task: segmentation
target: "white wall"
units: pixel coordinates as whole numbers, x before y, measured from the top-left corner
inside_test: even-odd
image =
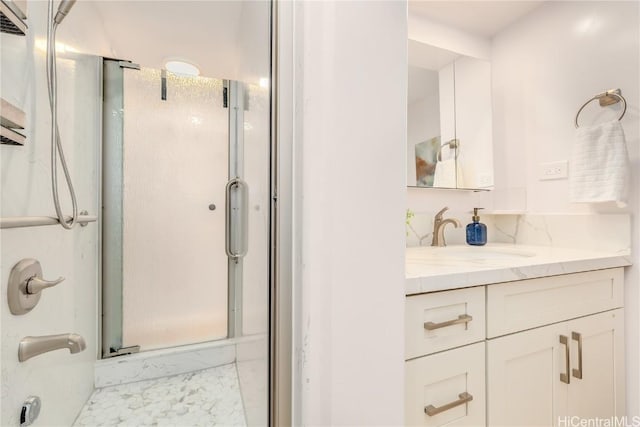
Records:
[[[493,41],[493,58],[494,136],[497,168],[502,185],[527,187],[527,206],[530,211],[591,212],[618,211],[613,204],[604,206],[569,204],[567,196],[568,181],[538,181],[538,162],[569,159],[575,131],[573,121],[578,108],[594,94],[610,88],[621,88],[628,103],[628,111],[623,121],[631,158],[637,162],[639,150],[638,143],[638,4],[631,2],[604,2],[550,2],[535,10],[517,24],[499,34]],[[581,123],[589,124],[615,118],[620,113],[620,105],[602,109],[594,101],[581,113]]]
[[[625,302],[627,349],[627,409],[629,414],[640,415],[639,323],[640,298],[639,294],[640,234],[638,219],[640,212],[640,195],[639,48],[639,6],[637,2],[548,2],[494,38],[492,59],[493,73],[494,127],[496,182],[501,187],[526,187],[528,212],[582,213],[632,212],[632,248],[635,267],[627,269]],[[623,121],[633,172],[629,207],[623,210],[611,205],[576,205],[568,203],[567,180],[538,181],[538,162],[569,159],[574,133],[573,120],[578,108],[594,94],[611,88],[621,88],[629,106]],[[615,118],[619,111],[619,105],[602,109],[594,101],[581,116],[581,123],[589,124]]]
[[[26,315],[18,316],[11,315],[5,302],[1,305],[2,361],[2,380],[0,425],[17,426],[22,403],[28,395],[39,395],[43,404],[38,425],[69,426],[93,389],[93,366],[97,353],[97,260],[98,230],[95,223],[84,228],[77,227],[72,231],[65,231],[59,226],[4,230],[0,233],[1,253],[1,299],[5,301],[9,273],[14,264],[23,258],[38,258],[42,264],[44,277],[49,279],[64,276],[66,280],[54,288],[43,291],[39,305]],[[1,88],[2,96],[25,110],[27,114],[27,144],[22,147],[0,145],[1,216],[54,215],[50,186],[49,133],[50,117],[46,85],[44,51],[39,48],[45,37],[47,3],[36,1],[28,4],[28,35],[24,37],[1,34],[0,41],[2,45],[1,66],[2,71]],[[99,106],[99,71],[97,59],[69,53],[58,58],[60,131],[80,206],[94,215],[100,210],[96,190],[98,180]],[[58,42],[79,50],[109,53],[100,22],[96,17],[89,1],[75,7],[60,28]],[[86,339],[87,347],[84,352],[72,355],[66,350],[51,352],[21,363],[17,359],[18,343],[22,337],[63,333],[77,332]],[[64,212],[69,213],[70,207],[63,179],[60,174],[60,192]]]
[[[302,424],[307,425],[403,425],[404,334],[403,329],[404,236],[405,182],[407,53],[406,2],[361,2],[327,1],[302,3],[296,26],[296,51],[302,74],[302,91],[297,99],[302,138],[295,143],[302,162],[296,166],[301,179],[302,214],[301,283],[295,283],[296,292],[302,292],[302,331],[295,346],[301,348],[295,357],[302,366]]]
[[[464,55],[482,59],[489,59],[491,50],[490,40],[437,22],[425,17],[414,14],[410,14],[408,18],[408,38],[417,41]]]

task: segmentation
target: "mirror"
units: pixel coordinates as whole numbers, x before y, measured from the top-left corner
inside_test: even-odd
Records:
[[[492,117],[491,100],[491,69],[488,61],[467,56],[409,39],[409,52],[407,112],[407,185],[411,187],[483,190],[490,190],[493,186]]]

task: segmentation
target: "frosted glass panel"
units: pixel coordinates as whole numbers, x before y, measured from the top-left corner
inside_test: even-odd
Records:
[[[161,99],[161,71],[143,68],[142,70],[124,70],[123,223],[123,346],[140,345],[142,350],[220,339],[227,336],[227,259],[224,248],[225,185],[228,179],[228,115],[222,101],[223,85],[222,80],[199,77],[180,77],[167,72],[166,100]]]

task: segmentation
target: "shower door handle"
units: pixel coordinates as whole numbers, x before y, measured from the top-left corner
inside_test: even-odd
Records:
[[[225,236],[225,249],[228,257],[234,259],[239,259],[245,256],[248,250],[248,187],[247,183],[239,178],[234,178],[227,183],[225,189],[226,211]],[[232,192],[236,194],[236,198],[232,196]]]

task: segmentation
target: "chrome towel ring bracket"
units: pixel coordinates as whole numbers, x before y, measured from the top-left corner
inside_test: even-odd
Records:
[[[603,107],[615,104],[622,101],[623,107],[622,112],[618,120],[621,120],[624,116],[626,112],[627,106],[626,99],[622,95],[620,89],[613,89],[595,95],[583,104],[578,111],[575,118],[575,127],[578,128],[579,127],[578,120],[580,114],[585,107],[591,102],[595,100],[599,100],[600,107]]]
[[[447,147],[451,150],[454,150],[455,156],[454,154],[455,159],[457,159],[459,155],[460,141],[457,139],[453,139],[451,140],[446,142],[442,144],[441,145],[438,151],[437,156],[437,161],[440,162],[442,161],[442,152],[445,147]]]

